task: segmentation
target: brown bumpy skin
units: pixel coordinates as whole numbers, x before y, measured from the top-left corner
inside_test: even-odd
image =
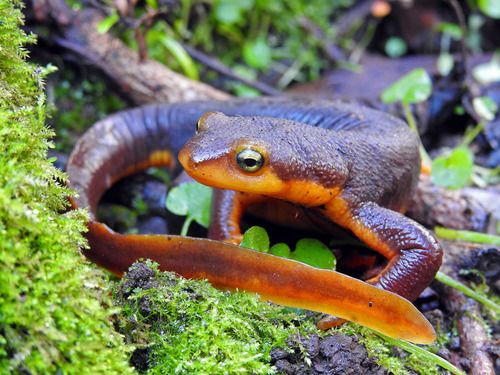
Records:
[[[138,258],[150,258],[159,262],[161,269],[176,272],[186,277],[207,279],[218,287],[252,291],[271,301],[333,314],[366,325],[385,334],[427,344],[435,339],[433,329],[410,303],[382,289],[413,299],[431,282],[441,263],[441,249],[431,235],[422,227],[398,213],[405,210],[417,181],[419,165],[417,140],[402,122],[382,113],[356,105],[337,102],[275,99],[196,102],[144,107],[120,113],[95,124],[79,141],[70,157],[68,168],[70,184],[80,193],[73,205],[90,209],[89,238],[90,248],[84,252],[90,259],[118,274],[122,274]],[[373,282],[382,290],[331,271],[320,270],[288,260],[261,254],[223,242],[174,236],[119,235],[95,220],[95,210],[102,194],[119,178],[152,165],[165,165],[178,170],[175,156],[185,144],[179,158],[188,173],[201,182],[215,187],[236,189],[243,193],[218,193],[211,232],[214,237],[231,241],[239,236],[239,219],[244,209],[249,205],[278,199],[302,206],[349,230],[389,260],[386,268]],[[265,173],[241,176],[234,167],[234,149],[242,142],[248,142],[266,154]],[[204,116],[198,135],[191,139],[198,119],[207,112],[223,112]],[[209,170],[201,168],[208,160]]]

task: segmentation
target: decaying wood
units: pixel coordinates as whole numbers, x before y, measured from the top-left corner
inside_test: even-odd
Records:
[[[434,185],[428,177],[421,176],[417,190],[407,215],[426,226],[431,228],[435,226],[441,226],[454,229],[478,231],[481,232],[485,231],[488,225],[491,213],[470,191],[464,190],[450,190]]]
[[[101,35],[97,30],[97,25],[103,18],[102,14],[95,9],[87,9],[80,11],[72,11],[63,0],[31,0],[33,15],[37,21],[47,24],[55,23],[59,30],[60,36],[54,39],[60,46],[69,50],[81,59],[94,65],[103,72],[137,105],[158,102],[168,102],[185,101],[201,99],[227,99],[229,95],[203,83],[194,81],[172,71],[160,63],[147,59],[141,62],[137,53],[128,48],[123,42],[107,33]]]
[[[468,298],[456,289],[434,282],[435,288],[439,288],[440,299],[445,305],[449,313],[453,315],[457,323],[457,329],[460,340],[460,347],[469,367],[468,373],[472,375],[491,375],[495,374],[494,363],[488,351],[491,341],[485,325],[482,320],[479,303],[474,300]],[[446,242],[443,244],[445,249],[443,265],[441,271],[456,279],[460,279],[458,272],[466,258],[476,255],[479,248],[464,243],[454,242]]]

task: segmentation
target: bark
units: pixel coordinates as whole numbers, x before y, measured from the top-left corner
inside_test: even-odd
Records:
[[[490,345],[493,345],[485,324],[481,315],[480,304],[474,300],[468,298],[456,289],[437,283],[433,283],[434,287],[438,290],[441,300],[444,304],[451,315],[455,317],[463,358],[466,359],[469,369],[468,373],[472,375],[495,375],[494,362],[488,351]],[[447,242],[443,244],[445,249],[445,253],[443,265],[441,271],[455,279],[460,280],[459,271],[466,260],[468,258],[477,256],[479,249],[475,246],[457,242]]]
[[[486,204],[488,196],[475,194],[475,190],[468,189],[450,190],[434,185],[427,176],[421,176],[414,198],[407,215],[426,226],[431,228],[435,226],[443,226],[449,228],[461,230],[469,230],[482,232],[486,230],[490,219],[491,210],[487,209],[486,207],[494,208],[489,202],[488,205],[482,204],[483,200]],[[493,197],[498,197],[496,193],[492,193]]]

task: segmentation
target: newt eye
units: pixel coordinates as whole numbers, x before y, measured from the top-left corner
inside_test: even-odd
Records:
[[[239,167],[243,170],[247,172],[255,172],[259,170],[263,166],[264,162],[264,158],[261,153],[253,149],[248,148],[239,152],[236,156],[236,160]]]
[[[215,112],[206,112],[201,116],[196,124],[195,129],[197,135],[200,131],[201,131],[205,130],[207,127],[207,119],[211,116],[219,114]]]

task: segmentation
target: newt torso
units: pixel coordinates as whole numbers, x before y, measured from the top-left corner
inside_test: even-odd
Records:
[[[241,99],[224,102],[194,102],[173,104],[168,106],[155,105],[125,112],[102,121],[88,131],[87,137],[81,140],[72,154],[68,169],[71,174],[75,176],[73,184],[78,190],[85,189],[89,192],[80,199],[91,198],[93,202],[83,202],[78,205],[89,206],[94,210],[100,195],[118,178],[130,171],[133,166],[164,164],[174,165],[177,153],[194,134],[196,123],[203,114],[210,111],[220,111],[229,116],[254,116],[285,119],[300,123],[304,129],[286,135],[283,129],[275,129],[276,135],[270,142],[282,140],[290,147],[283,147],[283,153],[288,149],[297,145],[304,146],[301,155],[299,150],[290,152],[295,153],[297,161],[307,155],[307,168],[325,168],[325,179],[321,183],[335,182],[333,165],[339,162],[345,165],[345,184],[354,199],[373,200],[386,207],[401,211],[410,199],[418,179],[418,153],[416,149],[417,141],[404,123],[386,114],[357,105],[338,102],[272,99],[249,100]],[[292,160],[286,160],[281,164],[276,163],[276,168],[282,178],[292,177],[295,172]],[[234,135],[243,134],[242,130],[251,131],[251,117],[245,117],[248,126],[242,126]],[[222,131],[220,140],[226,143],[233,134],[229,131]],[[92,161],[82,159],[84,149],[91,149]],[[307,169],[300,178],[308,182]],[[105,160],[111,153],[115,156],[112,162]],[[161,152],[170,152],[161,159]],[[83,172],[88,178],[79,177]]]
[[[373,202],[383,207],[398,211],[405,211],[418,180],[419,166],[418,139],[404,123],[394,118],[363,107],[338,103],[336,108],[331,103],[323,109],[323,115],[343,119],[336,122],[311,124],[272,117],[253,116],[249,117],[230,117],[220,113],[207,114],[201,121],[199,133],[188,142],[180,155],[181,162],[188,173],[201,182],[215,187],[266,195],[309,207],[324,206],[340,194],[349,203]],[[237,153],[245,148],[261,153],[264,163],[259,170],[249,172],[239,168],[235,162]]]

